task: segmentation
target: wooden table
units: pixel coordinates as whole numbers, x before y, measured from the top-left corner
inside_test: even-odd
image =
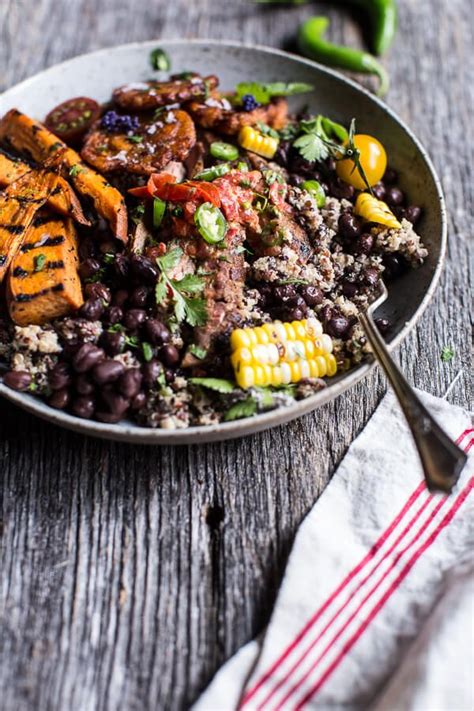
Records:
[[[350,443],[372,413],[387,385],[378,371],[336,401],[287,426],[235,442],[176,448],[135,447],[86,439],[41,422],[6,403],[0,402],[0,467],[3,488],[2,571],[2,602],[5,614],[2,638],[2,708],[6,711],[61,711],[174,709],[187,708],[223,661],[259,631],[268,620],[296,528],[321,492]],[[464,0],[400,0],[400,30],[387,62],[393,80],[388,102],[408,122],[429,149],[445,187],[450,218],[448,260],[435,299],[397,354],[412,384],[460,404],[469,402],[469,305],[468,240],[472,227],[472,26],[469,3]],[[360,46],[364,18],[336,5],[316,3],[311,7],[268,9],[245,1],[185,0],[138,2],[117,0],[2,0],[0,7],[0,90],[48,66],[79,53],[132,40],[192,36],[234,39],[287,47],[299,19],[320,11],[332,16],[331,38]],[[439,358],[444,345],[453,345],[456,354],[449,364]]]

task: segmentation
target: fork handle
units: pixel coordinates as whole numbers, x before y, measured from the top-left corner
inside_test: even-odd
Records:
[[[365,332],[373,352],[389,380],[401,406],[413,436],[421,461],[427,486],[430,491],[442,491],[447,493],[451,492],[459,477],[467,458],[466,454],[456,445],[452,441],[441,428],[422,403],[392,358],[370,314],[366,312],[359,315],[360,322]]]

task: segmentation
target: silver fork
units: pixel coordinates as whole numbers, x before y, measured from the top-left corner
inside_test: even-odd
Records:
[[[364,312],[359,313],[359,320],[365,332],[374,355],[383,369],[397,397],[408,423],[420,457],[427,486],[430,491],[442,491],[450,494],[457,481],[467,459],[466,455],[446,434],[426,409],[393,360],[374,322],[373,313],[388,297],[387,287],[381,281],[381,294]]]

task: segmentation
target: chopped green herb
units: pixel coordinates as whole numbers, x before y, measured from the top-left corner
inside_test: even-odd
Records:
[[[456,354],[455,353],[454,349],[450,346],[444,346],[441,352],[441,360],[444,362],[450,362],[454,356]]]
[[[152,360],[153,356],[153,350],[151,346],[148,342],[143,342],[142,344],[142,348],[143,356],[146,362],[148,362]]]
[[[267,170],[263,173],[265,180],[266,184],[269,186],[276,182],[280,184],[284,184],[284,180],[282,176],[278,171],[271,170]]]
[[[123,325],[119,323],[116,323],[108,328],[107,331],[111,333],[123,332],[125,330]]]
[[[34,271],[37,272],[41,271],[44,267],[46,263],[47,259],[45,255],[44,254],[40,254],[34,257]]]
[[[107,253],[103,255],[103,259],[104,263],[109,264],[110,264],[114,263],[115,259],[115,254],[111,253]]]
[[[84,170],[79,164],[75,164],[70,168],[69,173],[70,177],[75,177],[79,174],[83,172],[84,172]]]
[[[196,377],[194,378],[190,378],[189,382],[196,385],[199,385],[206,388],[220,393],[227,394],[233,392],[237,387],[232,381],[224,379],[216,378]]]
[[[310,283],[306,280],[297,278],[289,278],[285,280],[281,280],[277,281],[278,285],[284,285],[295,284],[306,285]]]
[[[237,165],[237,170],[241,172],[248,172],[249,169],[247,163],[240,161]]]
[[[266,124],[262,122],[257,122],[256,127],[263,135],[267,135],[273,138],[278,139],[280,138],[279,133]]]
[[[132,136],[128,136],[128,139],[130,142],[138,144],[143,142],[143,136],[133,135]]]
[[[303,158],[311,162],[324,160],[330,156],[336,157],[341,151],[341,144],[348,140],[349,135],[344,127],[321,115],[319,115],[311,119],[299,122],[299,132],[302,134],[294,141],[293,146],[298,149]]]
[[[196,344],[192,344],[188,346],[188,351],[197,358],[201,360],[202,360],[207,356],[208,350]]]
[[[136,336],[125,336],[125,341],[126,345],[132,348],[138,348],[140,344],[139,338]]]
[[[181,217],[183,214],[183,207],[180,205],[176,205],[172,210],[171,212],[172,216],[177,217]]]
[[[166,377],[164,371],[162,371],[158,376],[156,380],[158,385],[162,388],[166,386]]]
[[[156,301],[159,305],[171,291],[174,308],[174,314],[178,322],[186,321],[190,326],[200,326],[205,324],[207,320],[206,299],[197,298],[193,295],[203,292],[206,282],[205,278],[197,275],[186,275],[180,280],[169,278],[167,273],[178,264],[184,252],[179,248],[175,248],[155,260],[162,274],[156,285],[155,290]]]
[[[240,254],[244,252],[248,253],[249,255],[253,255],[254,253],[253,251],[246,247],[242,245],[238,245],[235,250],[235,254]]]
[[[225,413],[224,417],[224,421],[232,421],[238,419],[252,416],[256,413],[257,409],[257,404],[255,398],[251,396],[242,401],[235,404]]]
[[[145,213],[145,205],[144,203],[140,203],[131,211],[130,216],[132,220],[135,224],[138,224],[142,219]]]
[[[151,52],[150,57],[150,61],[151,65],[155,70],[160,71],[169,71],[171,67],[171,62],[166,52],[160,48],[156,48]]]
[[[154,198],[153,207],[153,227],[157,228],[161,225],[166,209],[166,202],[158,198]]]

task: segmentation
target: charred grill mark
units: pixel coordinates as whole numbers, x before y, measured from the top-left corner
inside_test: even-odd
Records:
[[[63,260],[54,260],[52,261],[48,261],[46,265],[46,269],[52,269],[50,270],[56,269],[60,269],[64,268],[64,264]]]
[[[25,226],[23,225],[10,225],[0,224],[0,229],[3,229],[11,234],[16,235],[22,234],[25,230]]]
[[[20,204],[39,204],[44,202],[45,201],[41,198],[30,198],[23,196],[17,196],[16,199]]]
[[[20,278],[24,278],[28,276],[28,271],[27,271],[22,268],[18,266],[14,269],[12,273],[13,277]]]
[[[60,218],[56,218],[49,215],[37,215],[33,220],[33,226],[36,227],[51,223],[56,223],[61,221]]]
[[[49,237],[45,239],[41,239],[37,242],[23,245],[21,248],[21,252],[25,253],[38,248],[48,246],[57,246],[61,244],[65,241],[65,235],[61,235],[53,238]]]
[[[6,263],[7,257],[6,255],[0,255],[0,267],[1,267]]]
[[[56,195],[61,191],[61,187],[58,185],[52,190],[50,195],[52,196]]]
[[[49,270],[64,269],[64,260],[53,260],[47,262],[41,270]],[[22,279],[36,272],[36,270],[29,272],[21,267],[19,266],[13,270],[12,275],[13,277]]]
[[[18,303],[28,303],[34,300],[51,292],[60,292],[64,291],[64,284],[60,283],[50,288],[46,288],[34,293],[30,294],[19,294],[14,297],[14,301]]]

